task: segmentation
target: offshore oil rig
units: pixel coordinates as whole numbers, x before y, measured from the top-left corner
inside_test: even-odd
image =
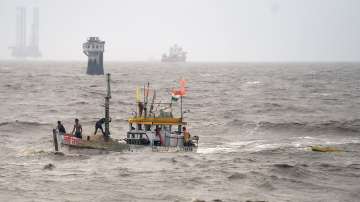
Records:
[[[88,37],[87,42],[83,43],[83,51],[86,56],[88,56],[87,74],[92,75],[102,75],[104,74],[103,61],[103,56],[105,41],[101,41],[98,37]]]
[[[169,48],[169,54],[164,54],[163,53],[161,62],[185,62],[186,60],[186,56],[187,52],[183,51],[182,47],[176,44]]]
[[[26,8],[24,7],[18,7],[17,9],[16,28],[16,45],[9,48],[12,50],[12,56],[18,58],[35,57],[41,57],[41,53],[39,49],[39,9],[34,7],[33,12],[33,23],[31,27],[31,31],[30,44],[27,44],[26,27]]]

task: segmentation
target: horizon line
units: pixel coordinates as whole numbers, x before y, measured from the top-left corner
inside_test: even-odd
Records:
[[[230,61],[222,60],[214,61],[194,60],[190,60],[192,61],[180,62],[174,62],[174,64],[198,63],[360,63],[360,60],[316,60],[318,61],[312,60],[314,61],[308,60],[288,60],[270,61],[272,60],[264,61],[247,60],[239,61],[241,60],[235,61],[228,60]],[[82,62],[87,63],[87,60],[69,59],[70,60],[56,59],[36,59],[32,58],[26,59],[0,59],[0,62],[77,62],[81,63]],[[104,61],[104,63],[156,63],[173,64],[170,62],[163,62],[160,60],[106,60],[108,61]]]

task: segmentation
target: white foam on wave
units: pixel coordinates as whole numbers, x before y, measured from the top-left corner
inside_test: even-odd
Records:
[[[274,143],[266,140],[257,140],[241,141],[226,143],[219,145],[207,147],[199,147],[197,151],[198,153],[207,154],[225,153],[236,152],[242,152],[240,151],[249,152],[258,152],[262,151],[278,149],[283,148],[292,148],[302,150],[310,146],[317,145],[334,145],[354,143],[360,143],[360,140],[356,139],[347,139],[339,141],[340,140],[332,140],[313,137],[307,136],[302,137],[298,137],[294,139],[287,139],[281,142]]]
[[[197,151],[198,153],[207,154],[225,153],[245,151],[243,152],[256,152],[268,150],[272,150],[282,148],[292,148],[302,150],[310,146],[317,145],[336,145],[354,143],[360,143],[360,139],[356,139],[350,138],[338,140],[336,139],[325,139],[320,137],[302,136],[304,137],[299,137],[287,139],[284,139],[280,142],[276,142],[276,143],[261,139],[257,140],[253,140],[232,142],[226,143],[219,145],[212,146],[206,147],[199,147]]]
[[[223,153],[227,153],[235,151],[235,149],[230,147],[222,146],[219,145],[215,147],[201,148],[200,146],[197,150],[198,153],[205,154]]]
[[[260,151],[267,150],[275,149],[283,147],[288,145],[285,143],[269,143],[268,141],[260,139],[260,140],[243,141],[230,143],[228,144],[230,145],[237,150],[245,151],[250,152],[256,152]]]
[[[245,141],[233,142],[229,143],[229,145],[237,147],[235,146],[244,146],[256,143],[262,140],[251,140],[249,141]]]
[[[360,140],[350,139],[346,139],[341,141],[337,140],[329,140],[325,141],[325,144],[330,145],[334,145],[349,144],[356,144],[360,143]]]
[[[248,81],[244,84],[249,85],[256,85],[262,83],[259,81]]]
[[[253,145],[249,145],[248,147],[243,148],[243,151],[252,152],[257,152],[267,150],[271,150],[280,148],[286,146],[286,144],[282,143],[261,143],[259,142]]]
[[[253,150],[250,148],[258,148],[254,150],[261,150],[261,147],[265,148],[267,146],[263,146],[266,144],[262,144],[263,140],[252,140],[248,141],[242,141],[226,143],[222,145],[217,145],[213,147],[202,147],[204,148],[199,147],[197,151],[199,153],[205,154],[222,153],[228,153],[238,151],[244,149],[242,150],[248,151]]]
[[[349,138],[335,139],[320,137],[315,137],[306,136],[302,137],[296,137],[295,140],[291,142],[292,147],[293,146],[300,147],[306,147],[316,145],[336,145],[345,144],[356,143],[360,143],[360,139]]]
[[[51,153],[50,151],[47,151],[34,148],[24,148],[17,152],[16,157],[27,157],[32,156],[47,155]]]

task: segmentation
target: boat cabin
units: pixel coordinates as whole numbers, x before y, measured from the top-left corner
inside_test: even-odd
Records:
[[[173,147],[196,146],[198,141],[198,137],[194,137],[190,140],[190,135],[186,129],[187,123],[183,121],[183,97],[185,94],[184,82],[180,90],[173,92],[171,102],[166,103],[164,102],[155,102],[156,94],[155,90],[151,90],[148,82],[147,88],[145,87],[142,89],[137,88],[136,93],[136,105],[137,109],[134,113],[132,117],[128,119],[129,127],[125,141],[129,144],[158,146]],[[174,109],[175,106],[179,106],[179,110]],[[178,118],[172,114],[177,112]],[[180,104],[177,103],[180,97]],[[152,96],[152,101],[148,98]],[[143,99],[141,99],[141,95],[143,95]],[[196,144],[192,141],[195,140]]]
[[[167,146],[180,147],[184,146],[184,131],[182,131],[182,127],[186,125],[186,122],[183,122],[181,118],[153,118],[137,117],[133,117],[128,120],[129,126],[129,130],[127,133],[127,140],[128,144],[148,145],[155,146]]]

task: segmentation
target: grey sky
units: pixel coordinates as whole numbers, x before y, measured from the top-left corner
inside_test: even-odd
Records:
[[[0,59],[11,59],[11,53],[7,48],[15,43],[15,36],[16,6],[28,6],[28,31],[32,20],[30,13],[33,6],[39,7],[40,13],[40,48],[43,54],[43,59],[60,60],[85,60],[81,46],[87,37],[95,35],[106,41],[105,60],[116,60],[123,61],[160,59],[162,53],[168,50],[169,46],[175,43],[182,45],[189,53],[188,57],[189,61],[360,61],[360,0],[205,0],[96,0],[0,0],[0,36],[2,40],[0,47]]]

